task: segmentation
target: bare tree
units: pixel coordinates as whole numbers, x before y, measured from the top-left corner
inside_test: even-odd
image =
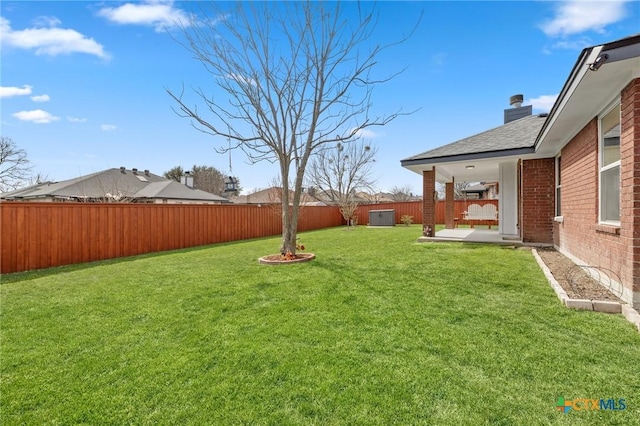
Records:
[[[341,212],[349,227],[354,220],[360,203],[356,192],[371,188],[374,182],[371,176],[371,167],[375,160],[376,149],[362,142],[353,142],[345,146],[341,143],[337,143],[334,148],[321,150],[312,159],[308,181],[312,186],[317,187],[316,192],[320,191],[330,200],[339,206]]]
[[[455,182],[454,185],[454,199],[457,199],[462,200],[467,198],[467,196],[466,189],[470,186],[470,182]]]
[[[358,139],[363,129],[385,125],[403,113],[399,110],[388,115],[370,116],[374,87],[391,79],[394,75],[377,78],[371,74],[381,53],[387,48],[404,40],[384,45],[377,45],[369,41],[376,25],[375,5],[357,4],[355,19],[342,13],[342,4],[323,2],[238,2],[236,11],[232,13],[218,9],[206,12],[202,2],[199,15],[189,24],[181,27],[185,40],[181,44],[186,47],[213,77],[222,94],[208,94],[201,88],[194,89],[206,112],[188,105],[182,94],[167,90],[178,106],[178,114],[190,119],[195,128],[206,133],[224,138],[227,146],[219,148],[218,153],[239,147],[251,162],[266,161],[277,163],[282,184],[282,252],[295,253],[300,201],[306,169],[311,156],[329,144],[352,142]],[[205,5],[215,8],[221,3],[210,2]]]
[[[374,188],[371,188],[371,193],[369,197],[369,203],[372,204],[378,204],[382,202],[384,197],[382,193],[378,190]]]
[[[395,186],[390,190],[391,194],[394,201],[400,201],[398,202],[409,201],[413,197],[411,185],[405,185],[403,186]]]
[[[464,191],[470,186],[470,182],[454,182],[454,199],[459,200],[466,199],[468,194]],[[446,188],[445,184],[440,183],[436,182],[436,191],[438,194],[439,199],[445,199],[446,195]]]
[[[31,175],[28,180],[27,182],[27,186],[30,186],[39,184],[44,183],[49,181],[49,179],[48,175],[45,175],[41,173],[36,173],[35,175]]]
[[[5,192],[14,190],[28,183],[31,176],[32,167],[28,159],[25,151],[17,147],[11,138],[2,136],[0,139],[0,192]]]
[[[435,187],[438,198],[438,199],[442,200],[445,199],[446,195],[446,188],[445,184],[438,182],[436,182]]]

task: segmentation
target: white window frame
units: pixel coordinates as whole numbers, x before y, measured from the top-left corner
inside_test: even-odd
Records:
[[[561,179],[561,154],[558,154],[555,158],[555,218],[562,218],[562,202]]]
[[[602,127],[602,119],[618,106],[620,109],[619,125],[621,125],[621,99],[617,97],[598,117],[598,195],[598,219],[599,223],[609,225],[620,226],[620,220],[604,220],[602,217],[602,212],[603,208],[602,203],[602,191],[603,187],[602,182],[602,174],[607,171],[616,168],[620,169],[621,159],[605,166],[603,166],[604,160],[604,141]],[[619,198],[618,202],[620,207],[621,203]]]

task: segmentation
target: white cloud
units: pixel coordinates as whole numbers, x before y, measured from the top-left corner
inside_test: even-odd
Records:
[[[189,19],[188,15],[182,10],[174,7],[172,1],[164,2],[153,1],[141,3],[128,3],[118,7],[101,9],[97,14],[115,23],[120,24],[146,25],[154,27],[156,31],[161,31],[168,27],[172,27],[176,25],[188,25]]]
[[[112,131],[116,130],[117,127],[115,125],[107,124],[103,124],[100,126],[101,130],[106,131]]]
[[[590,38],[584,37],[577,40],[562,40],[555,43],[552,46],[553,49],[564,49],[577,50],[581,50],[594,44],[593,43]]]
[[[39,95],[31,96],[31,100],[35,102],[47,102],[51,99],[50,98],[47,94],[42,94],[44,95]]]
[[[71,122],[72,123],[83,123],[87,121],[87,119],[85,118],[79,118],[75,117],[67,116],[67,121]]]
[[[558,96],[557,94],[553,95],[542,95],[536,98],[529,99],[527,103],[532,105],[533,109],[548,112],[550,111]]]
[[[59,117],[54,116],[48,112],[40,109],[36,110],[26,111],[21,111],[13,114],[13,116],[22,121],[27,121],[40,124],[45,124],[60,120]]]
[[[242,76],[241,74],[227,74],[227,78],[234,80],[239,83],[242,84],[249,84],[253,86],[257,86],[257,81],[249,77]]]
[[[370,129],[364,128],[366,129],[361,129],[356,132],[357,137],[359,138],[368,139],[372,139],[376,138],[380,136],[379,134]]]
[[[35,26],[40,27],[55,27],[60,26],[61,22],[58,18],[49,16],[39,16],[33,20]]]
[[[45,55],[56,56],[60,54],[83,53],[94,55],[103,59],[108,59],[111,57],[105,51],[103,46],[92,39],[72,29],[58,28],[60,21],[55,18],[42,18],[38,20],[35,27],[21,30],[13,30],[10,25],[10,21],[0,16],[0,32],[2,44],[12,47],[28,50],[34,50],[36,55]],[[47,23],[48,27],[40,26]]]
[[[587,31],[603,32],[606,26],[621,20],[625,18],[627,14],[625,4],[630,0],[587,1],[579,0],[570,0],[561,2],[556,6],[555,15],[551,20],[541,25],[541,28],[546,35],[551,36],[566,36],[581,33]]]
[[[22,88],[9,86],[0,86],[0,98],[6,98],[15,96],[19,96],[30,95],[32,92],[32,86],[24,85],[23,84]]]

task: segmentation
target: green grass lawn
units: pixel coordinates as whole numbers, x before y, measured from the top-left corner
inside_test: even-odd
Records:
[[[640,425],[640,333],[621,316],[563,309],[528,250],[456,243],[416,243],[421,226],[386,229],[331,229],[300,234],[301,242],[318,257],[310,263],[282,266],[258,265],[257,257],[278,251],[278,237],[5,276],[1,277],[0,424],[295,424],[376,425],[403,424],[615,424]],[[554,408],[558,398],[625,399],[626,411],[571,411],[565,415]]]

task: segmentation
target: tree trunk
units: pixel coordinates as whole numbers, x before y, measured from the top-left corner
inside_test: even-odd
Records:
[[[285,254],[289,253],[294,254],[296,253],[297,227],[297,217],[294,217],[290,208],[287,208],[287,213],[283,213],[283,223],[282,244],[281,253]]]
[[[296,201],[295,191],[293,200],[290,199],[289,182],[290,159],[281,160],[281,174],[282,194],[281,198],[282,220],[282,243],[280,251],[283,255],[289,254],[296,255],[297,226],[298,218],[296,205],[299,200],[298,196]]]
[[[304,179],[304,166],[306,166],[306,160],[302,158],[302,168],[299,163],[296,172],[296,180],[293,195],[293,200],[290,200],[290,196],[288,180],[288,169],[282,169],[283,175],[287,177],[282,179],[282,239],[281,254],[291,253],[295,256],[297,248],[297,228],[300,210],[300,205],[302,189],[302,183]]]

